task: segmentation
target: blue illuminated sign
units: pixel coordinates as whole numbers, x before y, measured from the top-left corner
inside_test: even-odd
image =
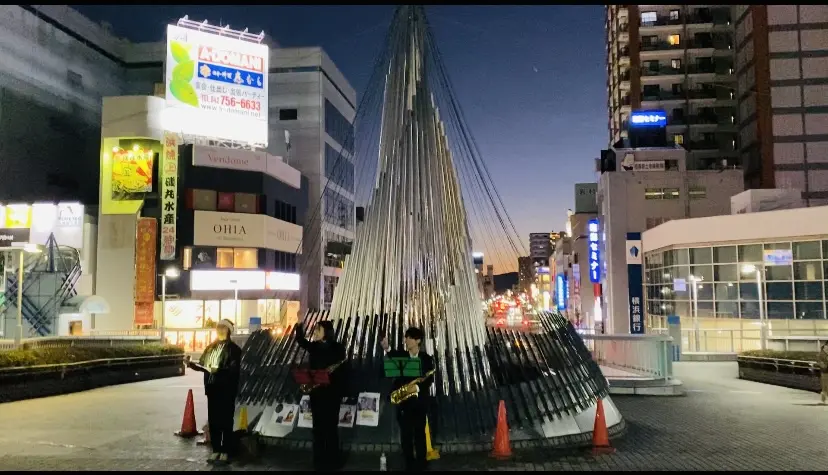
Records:
[[[567,294],[566,276],[562,274],[558,274],[556,278],[556,291],[557,309],[560,311],[566,310]]]
[[[590,281],[594,283],[600,283],[601,279],[599,239],[599,222],[596,218],[588,222],[588,258]]]
[[[661,110],[647,110],[645,111],[631,111],[629,118],[629,126],[634,128],[647,127],[667,127],[667,117],[665,111]]]

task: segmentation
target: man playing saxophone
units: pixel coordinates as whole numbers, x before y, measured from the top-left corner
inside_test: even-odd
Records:
[[[296,324],[296,337],[298,345],[309,353],[309,365],[311,370],[331,370],[330,385],[314,387],[310,392],[310,399],[313,424],[313,457],[315,471],[334,471],[339,469],[343,460],[340,452],[338,428],[340,401],[343,396],[345,383],[343,374],[346,369],[343,364],[346,354],[345,347],[338,342],[332,322],[322,321],[315,325],[311,342],[306,339],[302,320]]]
[[[424,336],[423,331],[415,327],[411,327],[405,333],[405,350],[390,350],[387,337],[382,339],[381,345],[388,358],[403,358],[407,357],[419,359],[421,368],[421,378],[409,377],[400,377],[395,379],[392,384],[393,391],[399,390],[405,386],[410,385],[415,395],[404,400],[397,405],[397,416],[400,429],[402,450],[405,458],[406,471],[422,471],[426,469],[427,462],[426,455],[426,436],[425,431],[427,414],[430,401],[430,388],[434,381],[434,362],[432,357],[426,353],[422,345]]]

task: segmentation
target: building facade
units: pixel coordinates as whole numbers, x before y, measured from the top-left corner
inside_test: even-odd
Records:
[[[668,134],[670,141],[688,150],[688,169],[707,169],[738,165],[734,61],[733,28],[729,5],[607,5],[605,22],[607,51],[608,126],[610,143],[614,144],[627,135],[627,124],[631,110],[665,110],[668,115]]]
[[[739,119],[740,155],[748,188],[788,188],[801,190],[808,206],[828,204],[828,68],[828,5],[810,5],[734,5],[732,9],[735,28],[736,82]]]
[[[589,266],[595,261],[599,268],[603,302],[602,312],[606,333],[630,333],[635,301],[641,304],[641,271],[635,262],[640,260],[641,244],[641,233],[670,220],[726,214],[730,213],[730,197],[744,190],[742,170],[707,171],[703,170],[687,170],[685,160],[688,153],[678,145],[673,148],[612,149],[603,153],[597,196],[600,224],[594,235],[599,242],[599,253],[595,259],[589,258]],[[593,230],[589,229],[587,234],[593,237]]]
[[[4,176],[21,178],[8,180],[4,194],[9,199],[27,202],[45,199],[79,200],[90,206],[98,203],[102,97],[163,95],[165,42],[137,44],[115,37],[105,26],[98,25],[66,5],[2,5],[0,56],[6,66],[0,74],[0,140],[4,145],[0,153]],[[306,225],[303,268],[308,267],[306,287],[310,288],[302,308],[324,308],[331,299],[344,256],[353,237],[354,207],[353,127],[355,92],[327,55],[319,48],[271,48],[269,77],[270,131],[268,151],[302,172],[308,179],[309,210],[320,210]],[[29,174],[31,169],[43,170],[37,174]]]
[[[759,348],[760,316],[766,319],[770,335],[813,335],[828,329],[826,317],[826,299],[828,284],[825,279],[828,268],[828,206],[804,208],[670,221],[643,233],[644,265],[647,324],[652,328],[665,328],[666,316],[679,316],[683,329],[693,331],[696,316],[701,334],[699,351],[738,351]],[[697,293],[692,293],[692,278],[697,280]],[[736,330],[733,336],[720,330]]]

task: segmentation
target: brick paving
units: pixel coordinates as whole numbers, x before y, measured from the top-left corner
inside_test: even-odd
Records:
[[[484,470],[488,471],[531,470],[573,471],[578,470],[824,470],[828,465],[828,406],[819,406],[817,394],[737,380],[735,363],[681,363],[675,368],[689,393],[680,398],[613,397],[629,426],[624,438],[614,441],[617,453],[594,457],[587,451],[516,451],[513,461],[497,462],[483,454],[447,455],[432,465],[432,470]],[[198,387],[198,376],[188,376],[101,389],[77,394],[0,405],[0,470],[164,470],[187,471],[215,470],[204,462],[208,450],[171,434],[180,424],[187,387]],[[223,470],[239,471],[258,470],[293,471],[309,469],[309,453],[270,451],[267,457],[251,464],[235,464]],[[379,469],[377,454],[351,454],[346,470],[370,471]],[[196,412],[199,424],[203,424],[207,403],[196,391]],[[391,470],[396,466],[396,456],[388,458]]]

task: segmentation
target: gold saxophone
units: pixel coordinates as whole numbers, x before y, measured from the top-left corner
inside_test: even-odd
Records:
[[[321,385],[319,384],[302,384],[299,388],[303,394],[308,394]],[[340,366],[347,361],[343,360],[330,366],[326,370],[330,376],[333,372]]]
[[[431,370],[421,377],[416,379],[405,385],[395,390],[390,394],[391,402],[394,405],[399,404],[418,394],[416,389],[417,385],[435,373],[435,370]]]

